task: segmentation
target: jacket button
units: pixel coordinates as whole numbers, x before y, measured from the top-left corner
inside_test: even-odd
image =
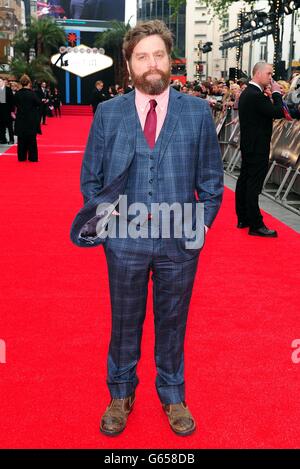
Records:
[[[150,159],[153,160],[154,159],[153,155],[150,155]]]
[[[153,171],[154,169],[153,165],[151,168],[150,166],[150,170]]]
[[[152,184],[153,180],[152,178],[151,180],[150,178],[149,183]]]
[[[150,197],[151,195],[152,197],[152,192],[151,191],[148,193]]]

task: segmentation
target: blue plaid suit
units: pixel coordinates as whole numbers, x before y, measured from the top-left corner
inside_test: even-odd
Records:
[[[223,190],[223,170],[215,127],[209,107],[205,101],[179,93],[171,88],[167,116],[154,149],[150,150],[144,138],[135,106],[135,92],[130,93],[103,103],[97,110],[90,133],[81,171],[81,189],[86,203],[96,199],[104,187],[106,196],[120,174],[128,172],[123,188],[130,202],[144,202],[148,207],[150,202],[167,203],[197,203],[196,194],[204,205],[204,224],[210,227],[220,207]],[[161,401],[166,404],[184,401],[184,369],[183,348],[188,310],[200,250],[186,250],[182,239],[120,238],[105,240],[104,247],[108,265],[112,313],[112,329],[108,360],[108,384],[112,398],[123,398],[131,395],[138,383],[136,369],[140,354],[140,345],[145,314],[149,277],[152,271],[155,326],[155,358],[157,371],[156,386]]]

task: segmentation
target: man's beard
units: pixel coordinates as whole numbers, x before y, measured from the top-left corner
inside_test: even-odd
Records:
[[[136,88],[141,91],[149,95],[158,95],[162,93],[169,86],[170,78],[171,73],[169,69],[167,73],[160,70],[150,71],[146,72],[141,75],[136,75],[131,68],[130,72],[133,83]],[[158,79],[147,80],[147,76],[151,75],[156,74],[160,75],[160,78]]]

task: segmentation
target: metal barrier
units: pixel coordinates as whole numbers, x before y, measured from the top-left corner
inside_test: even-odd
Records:
[[[294,121],[290,122],[285,120],[279,120],[274,123],[271,143],[270,160],[270,167],[264,182],[263,193],[299,214],[300,214],[300,190],[298,193],[296,184],[297,178],[299,184],[300,146],[300,121]]]
[[[268,172],[263,185],[262,194],[274,200],[283,206],[300,215],[300,121],[295,120],[290,122],[284,119],[274,121],[271,143],[270,158],[270,164]],[[240,137],[240,132],[237,111],[229,110],[215,113],[214,117],[220,144],[225,173],[237,178],[240,172],[241,156],[239,145]]]
[[[240,143],[240,130],[238,118],[238,112],[233,110],[228,109],[225,114],[225,120],[223,121],[223,125],[218,134],[219,136],[219,141],[221,148],[224,167],[225,172],[234,176],[236,176],[235,172],[240,170],[240,163],[241,157],[239,145]]]

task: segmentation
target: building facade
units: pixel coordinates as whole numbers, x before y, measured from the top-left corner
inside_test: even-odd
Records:
[[[16,33],[20,28],[23,22],[24,18],[24,11],[23,2],[20,0],[0,0],[0,66],[4,72],[6,71],[7,65],[13,55],[13,51],[12,42]]]
[[[222,35],[228,31],[232,31],[238,27],[240,12],[250,13],[251,7],[248,3],[241,1],[233,2],[221,20],[214,16],[214,12],[199,0],[186,0],[186,48],[187,70],[187,80],[193,80],[200,76],[203,81],[209,76],[219,78],[223,77],[228,78],[230,69],[237,68],[237,47],[220,50]],[[300,65],[300,11],[298,8],[293,15],[285,15],[280,18],[280,42],[282,46],[281,64],[283,69],[287,69],[292,62]],[[243,45],[240,51],[239,67],[246,75],[250,76],[253,65],[258,61],[263,60],[273,63],[274,51],[274,42],[273,35],[269,34],[248,42]],[[267,0],[261,0],[254,3],[253,10],[258,11],[269,12],[269,5]],[[206,42],[211,42],[211,51],[205,54],[200,50]]]
[[[129,22],[132,27],[134,27],[137,21],[137,0],[126,0],[125,5],[125,23],[127,23]]]
[[[159,19],[164,21],[172,32],[174,37],[174,52],[177,57],[186,57],[186,10],[186,6],[182,5],[180,9],[179,14],[175,17],[168,0],[138,0],[137,20],[141,21],[145,21],[153,19]]]

